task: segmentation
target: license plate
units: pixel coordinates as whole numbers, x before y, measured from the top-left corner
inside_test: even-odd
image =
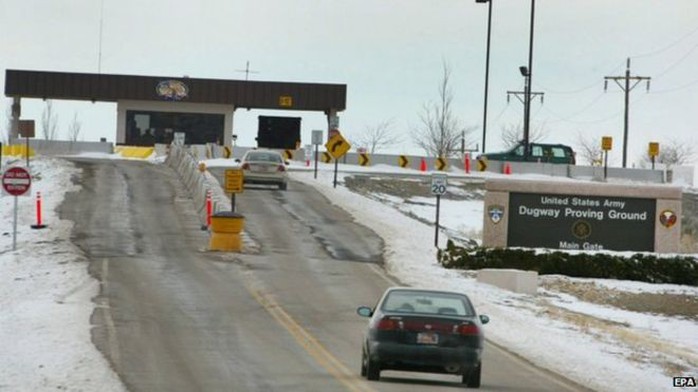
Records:
[[[270,171],[268,166],[262,165],[252,165],[251,167],[252,171],[257,172],[266,172]]]
[[[438,334],[433,332],[423,332],[417,334],[417,343],[420,344],[431,344],[433,345],[438,344]]]

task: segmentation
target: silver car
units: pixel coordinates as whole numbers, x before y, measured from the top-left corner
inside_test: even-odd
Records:
[[[288,178],[286,167],[287,163],[279,152],[272,150],[255,149],[257,150],[248,150],[240,161],[243,172],[243,182],[247,184],[253,184],[276,185],[282,190],[286,190]]]

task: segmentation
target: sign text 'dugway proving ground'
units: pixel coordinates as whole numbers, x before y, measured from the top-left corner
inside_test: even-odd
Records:
[[[582,250],[644,251],[663,253],[677,253],[680,247],[682,189],[674,186],[635,184],[612,184],[596,182],[565,182],[538,180],[508,179],[488,179],[485,185],[486,189],[482,241],[483,247],[521,247],[569,250]]]
[[[509,246],[538,247],[580,250],[621,250],[654,251],[655,199],[582,196],[570,196],[547,194],[510,193],[509,210],[509,226],[507,242]]]

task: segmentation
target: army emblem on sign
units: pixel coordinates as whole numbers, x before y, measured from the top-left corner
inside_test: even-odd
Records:
[[[499,223],[502,220],[504,212],[504,207],[502,206],[497,205],[493,205],[488,208],[488,214],[490,218],[491,221],[495,224]]]
[[[664,227],[669,228],[675,225],[677,221],[677,216],[673,211],[669,210],[665,210],[660,213],[659,218],[660,223],[664,226]]]
[[[572,227],[572,233],[576,238],[581,239],[585,239],[590,236],[592,230],[591,226],[588,222],[579,220],[575,222]]]

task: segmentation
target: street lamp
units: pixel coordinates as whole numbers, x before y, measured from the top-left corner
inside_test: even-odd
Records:
[[[532,80],[532,67],[533,45],[534,22],[535,0],[531,0],[530,28],[529,45],[529,50],[528,67],[520,67],[520,72],[526,77],[525,100],[524,129],[524,159],[528,157],[529,153],[530,119],[531,88]]]
[[[483,126],[482,148],[482,152],[485,153],[486,139],[487,116],[488,94],[489,66],[490,58],[490,50],[491,28],[492,6],[492,0],[474,0],[478,3],[488,3],[488,12],[487,33],[486,56],[485,84],[484,91],[484,103]]]
[[[529,126],[530,104],[531,97],[530,94],[530,76],[531,76],[529,68],[525,66],[520,66],[519,70],[524,79],[524,130],[523,134],[524,150],[524,157],[528,157],[529,135]]]

